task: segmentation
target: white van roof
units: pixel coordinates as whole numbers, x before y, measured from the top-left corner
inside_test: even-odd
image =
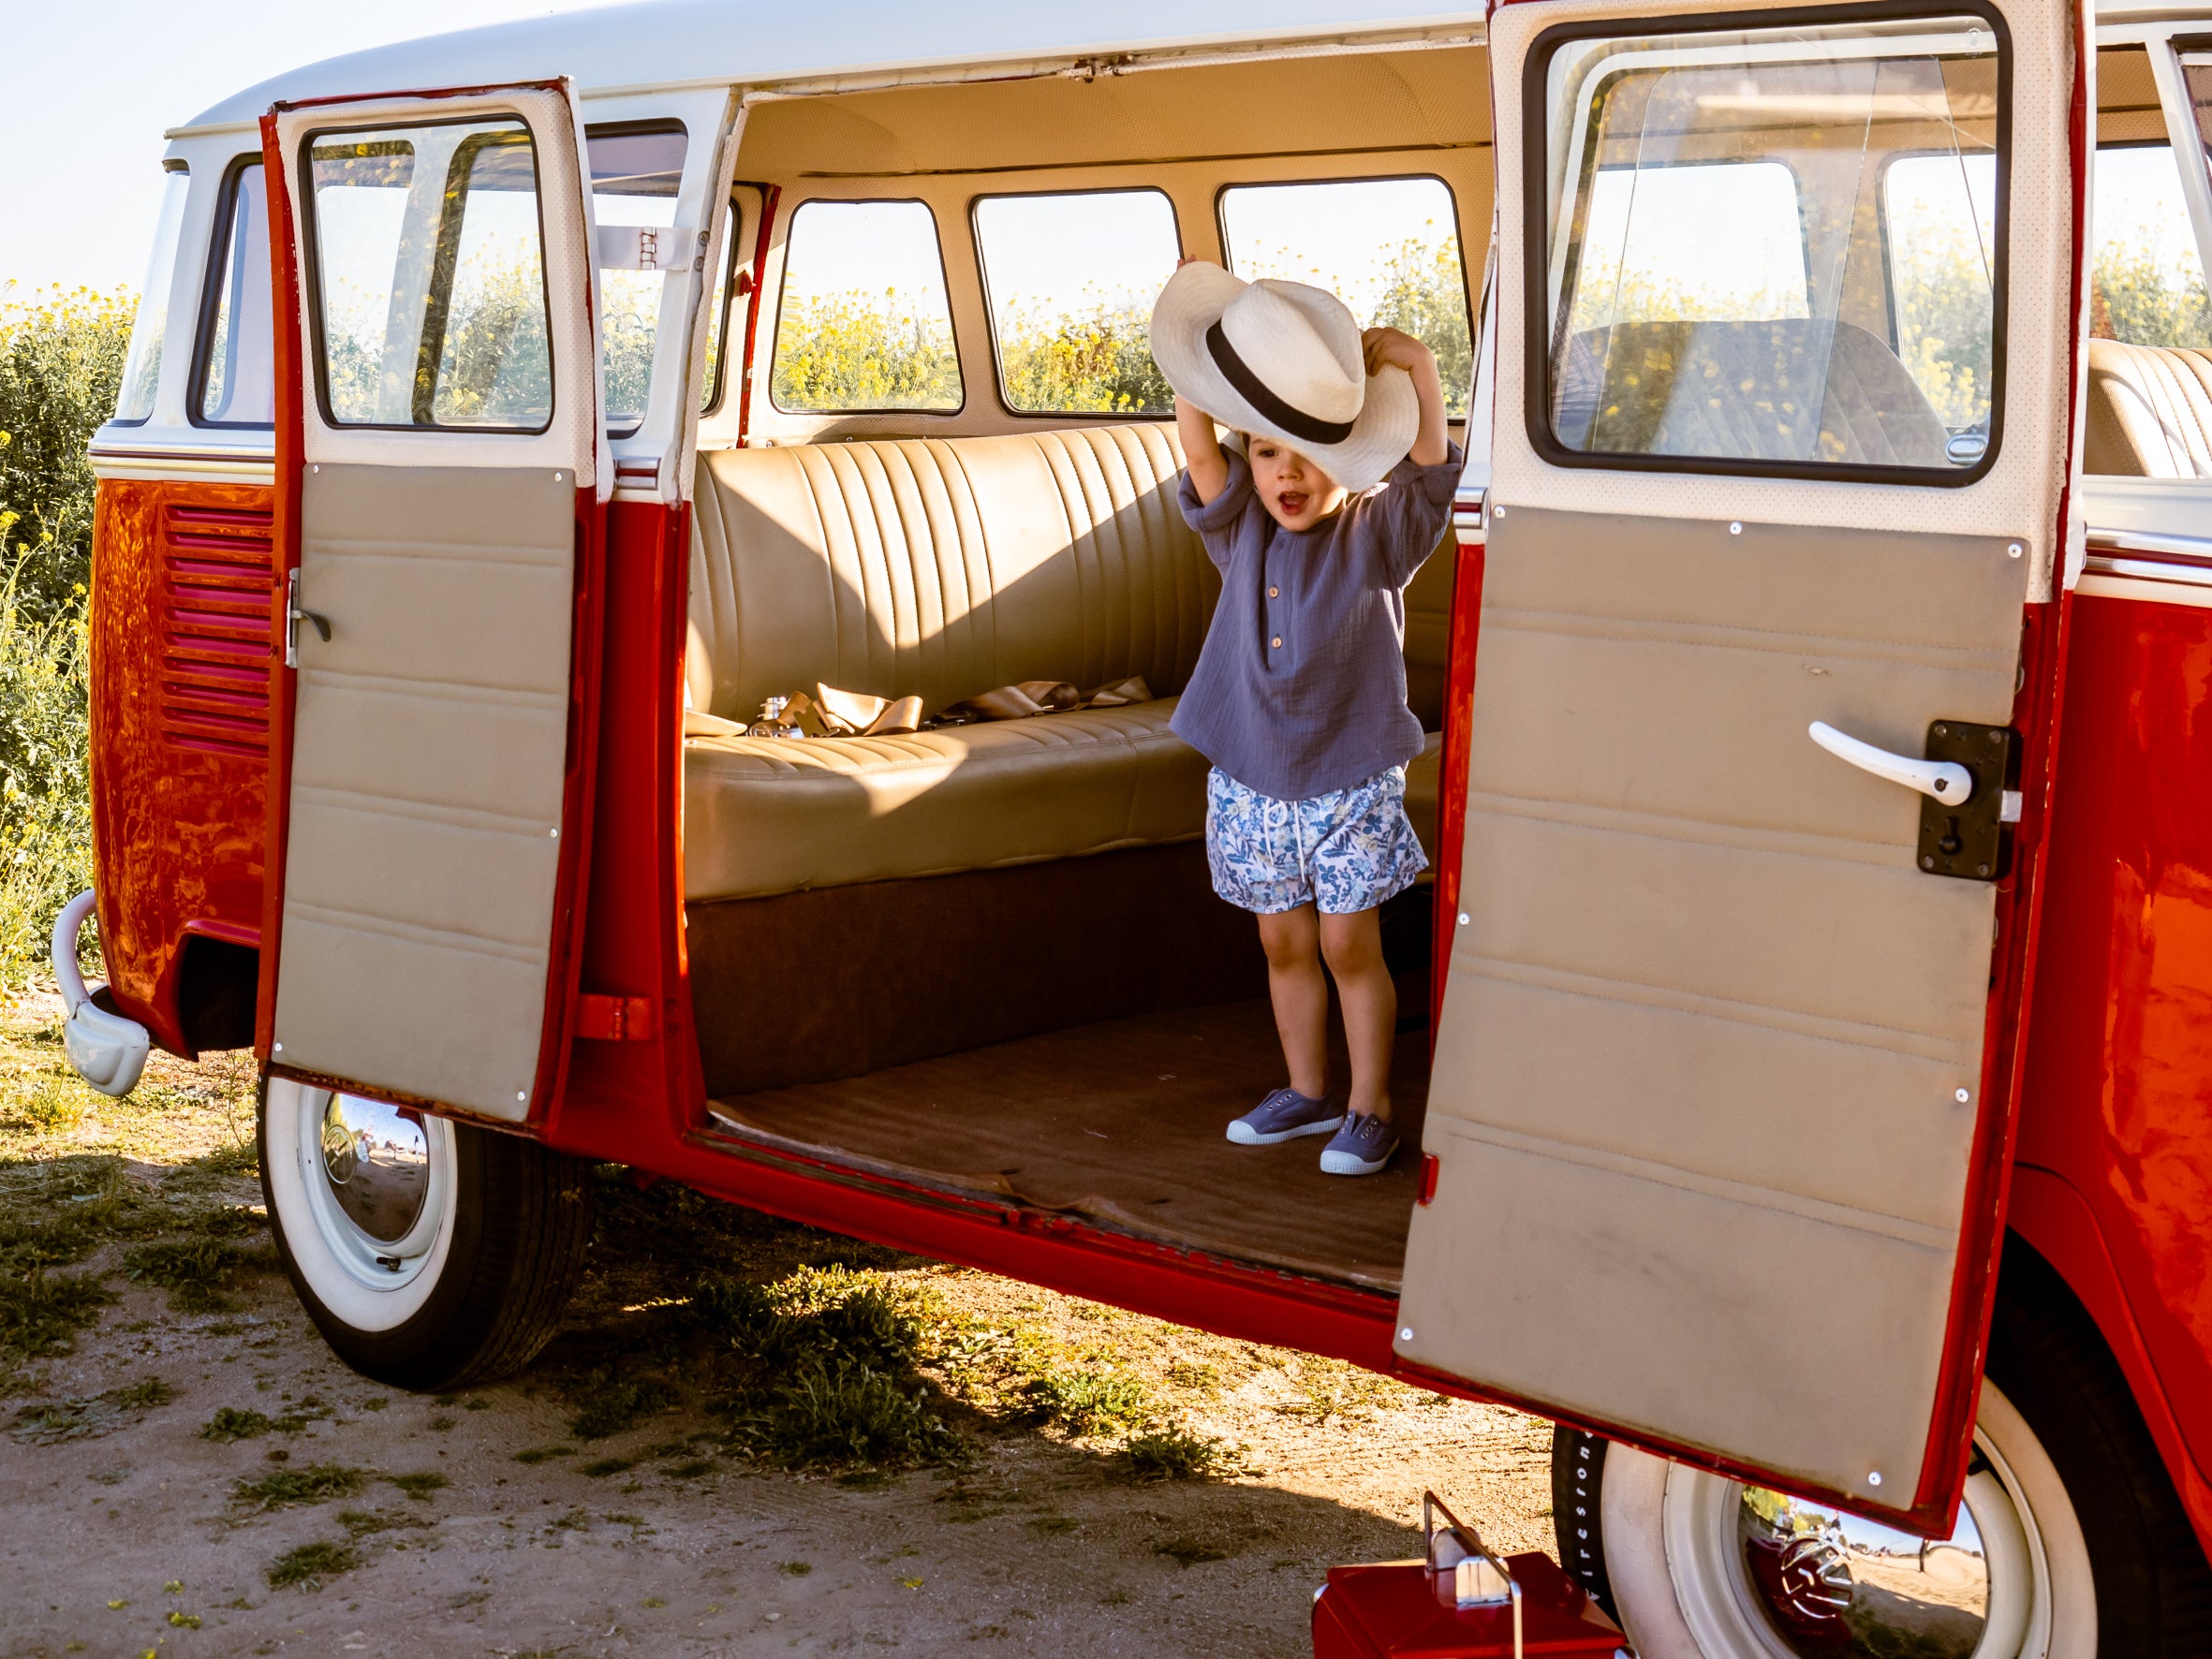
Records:
[[[572,77],[586,94],[672,87],[871,77],[954,66],[1040,64],[1126,53],[1239,49],[1262,42],[1323,44],[1347,37],[1482,31],[1481,8],[1423,9],[1408,0],[1121,0],[1109,11],[1062,0],[961,0],[941,4],[884,0],[645,0],[450,33],[335,57],[274,77],[226,98],[170,137],[250,125],[276,101]]]

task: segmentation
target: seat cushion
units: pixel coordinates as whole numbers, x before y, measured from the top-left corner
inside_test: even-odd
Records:
[[[2087,344],[2087,417],[2083,463],[2087,473],[2164,478],[2192,478],[2212,476],[2212,351],[2145,346],[2094,337]]]
[[[880,738],[781,740],[738,737],[692,739],[686,743],[686,894],[693,901],[761,896],[806,888],[1025,863],[1194,838],[1203,834],[1205,759],[1168,730],[1176,698]]]

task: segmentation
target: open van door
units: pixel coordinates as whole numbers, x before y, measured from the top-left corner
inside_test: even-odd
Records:
[[[577,105],[567,82],[278,105],[262,123],[279,313],[277,454],[285,691],[273,755],[258,1047],[274,1073],[515,1123],[540,1111],[558,1085],[585,864],[602,506],[612,475],[601,430],[591,207]]]
[[[1396,1348],[1406,1360],[1586,1428],[1942,1537],[1965,1479],[1999,1237],[2055,659],[2079,307],[2079,18],[2056,0],[1857,5],[1674,15],[1628,0],[1499,6],[1489,34],[1499,174],[1498,385],[1461,877],[1425,1131],[1437,1184],[1413,1220]]]

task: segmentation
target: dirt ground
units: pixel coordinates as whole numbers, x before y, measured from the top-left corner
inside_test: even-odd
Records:
[[[52,1000],[20,1005],[0,1022],[0,1654],[688,1655],[848,1652],[1292,1655],[1306,1652],[1309,1596],[1330,1564],[1410,1554],[1423,1487],[1435,1487],[1506,1550],[1550,1547],[1547,1425],[1502,1409],[1444,1401],[1334,1362],[1222,1339],[761,1217],[603,1170],[594,1262],[559,1338],[518,1378],[435,1398],[394,1393],[347,1370],[323,1346],[273,1263],[253,1156],[250,1073],[233,1059],[195,1066],[158,1059],[130,1100],[107,1102],[66,1074]],[[819,1387],[794,1405],[794,1377],[811,1366]]]

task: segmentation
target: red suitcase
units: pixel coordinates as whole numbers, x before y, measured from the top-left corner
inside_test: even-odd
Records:
[[[1550,1557],[1535,1551],[1500,1560],[1482,1546],[1477,1534],[1460,1524],[1432,1493],[1423,1493],[1423,1528],[1426,1544],[1424,1560],[1334,1567],[1312,1609],[1314,1659],[1521,1659],[1524,1654],[1548,1659],[1612,1659],[1628,1649],[1620,1632]]]

